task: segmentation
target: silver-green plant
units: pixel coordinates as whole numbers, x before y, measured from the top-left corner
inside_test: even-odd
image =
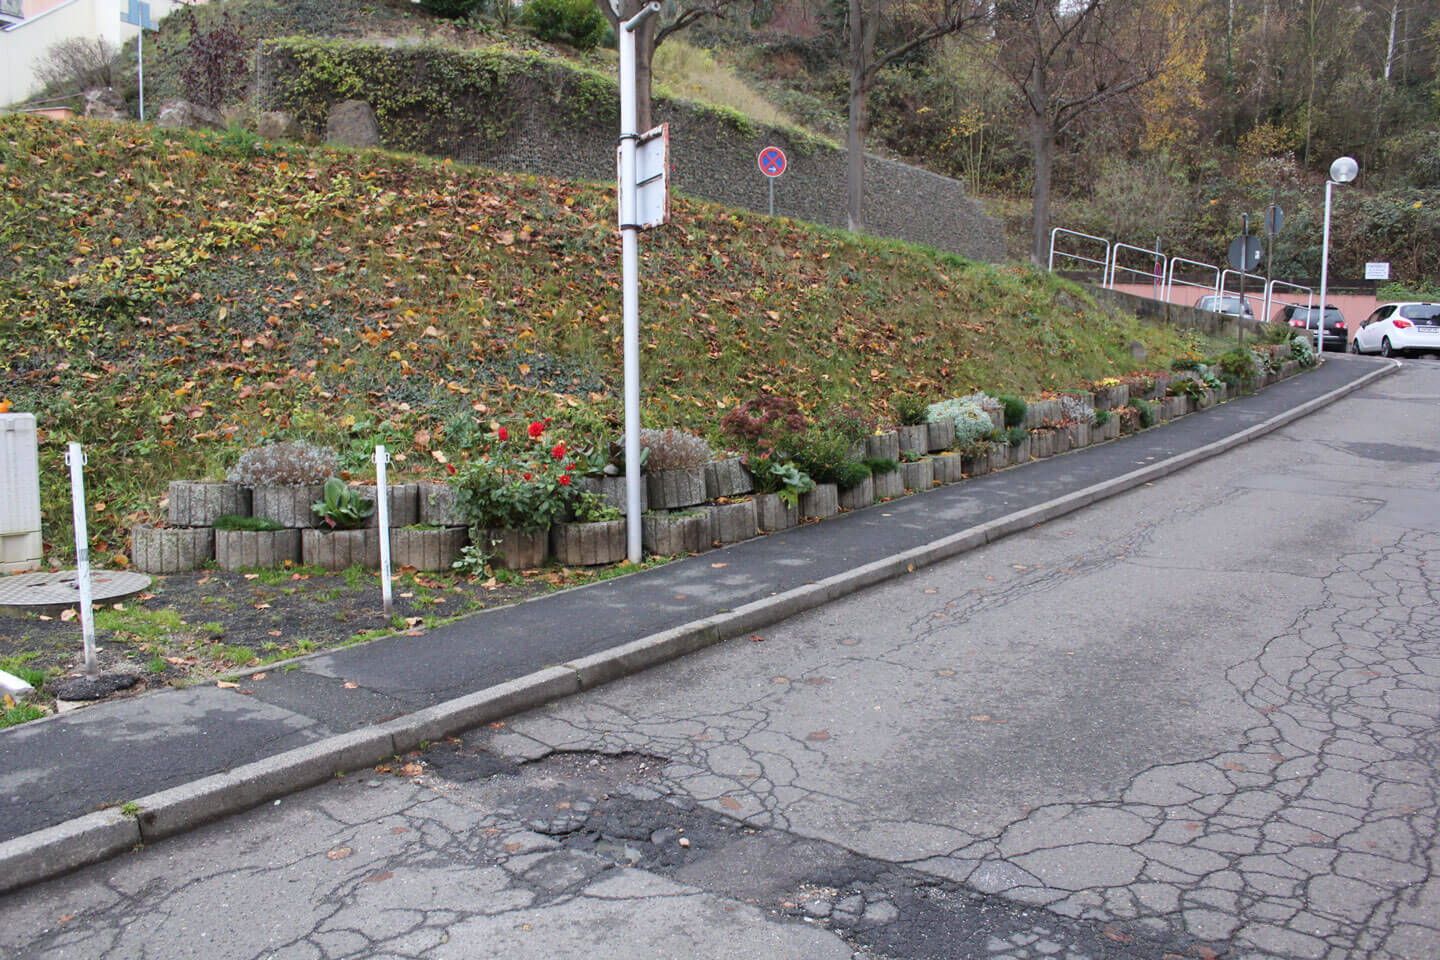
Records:
[[[995,432],[994,424],[986,410],[971,397],[958,397],[928,405],[926,419],[932,422],[946,418],[954,418],[957,447],[963,450],[992,438]]]

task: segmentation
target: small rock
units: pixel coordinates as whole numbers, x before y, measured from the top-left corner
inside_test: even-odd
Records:
[[[94,119],[116,121],[129,119],[128,105],[122,96],[110,86],[84,91],[84,116]]]
[[[266,111],[259,114],[256,121],[256,134],[267,140],[303,140],[304,132],[295,116],[284,111]]]
[[[898,909],[891,903],[886,900],[869,904],[864,911],[863,919],[867,924],[881,926],[893,923],[899,916]]]
[[[222,131],[227,128],[223,116],[215,109],[185,100],[178,99],[166,102],[159,110],[155,122],[158,127],[169,129],[209,129]]]
[[[347,100],[333,105],[329,111],[326,130],[326,142],[334,144],[359,148],[378,147],[381,142],[377,119],[369,103],[359,100]]]
[[[827,901],[823,899],[816,899],[805,902],[804,906],[804,911],[807,916],[820,919],[830,916],[832,909],[832,905]]]

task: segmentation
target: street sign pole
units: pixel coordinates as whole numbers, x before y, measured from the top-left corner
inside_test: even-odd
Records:
[[[1237,312],[1237,328],[1238,344],[1243,346],[1244,338],[1243,320],[1246,302],[1245,296],[1246,268],[1242,267],[1240,272],[1239,291],[1240,303]],[[1248,251],[1249,241],[1249,213],[1242,215],[1242,244]]]
[[[627,523],[627,559],[638,564],[642,558],[639,324],[638,311],[638,234],[640,227],[637,211],[636,145],[640,135],[637,129],[636,32],[648,18],[660,12],[660,2],[653,0],[622,24],[619,32],[620,130],[619,224],[622,237],[622,275],[625,456]]]
[[[137,77],[139,89],[138,98],[139,120],[143,122],[145,118],[145,90],[143,66],[143,37],[147,29],[154,30],[154,24],[151,18],[149,3],[142,0],[129,0],[128,8],[120,13],[121,21],[137,27]]]
[[[767,178],[769,203],[768,208],[769,215],[773,216],[775,212],[774,200],[775,182],[785,171],[788,166],[788,160],[783,150],[775,146],[767,146],[762,149],[757,157],[757,166],[762,174]]]
[[[768,179],[768,214],[773,217],[774,215],[774,177]]]

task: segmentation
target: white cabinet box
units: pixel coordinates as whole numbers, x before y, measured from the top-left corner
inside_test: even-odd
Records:
[[[36,423],[34,414],[25,413],[0,413],[0,573],[11,573],[39,569],[42,559],[41,521]]]

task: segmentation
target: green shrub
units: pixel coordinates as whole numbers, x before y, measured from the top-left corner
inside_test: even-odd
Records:
[[[954,419],[956,443],[962,449],[970,447],[981,441],[990,439],[995,431],[994,425],[988,413],[973,398],[955,398],[930,405],[927,409],[927,420],[934,421],[949,417]]]
[[[899,462],[893,459],[884,457],[866,457],[862,462],[868,469],[873,477],[893,472],[899,469]]]
[[[1154,425],[1157,420],[1157,407],[1155,403],[1143,400],[1136,400],[1132,403],[1138,414],[1139,423],[1141,428],[1148,428]]]
[[[1291,358],[1299,362],[1302,367],[1313,367],[1316,363],[1316,356],[1313,344],[1309,337],[1296,337],[1291,340]]]
[[[1237,347],[1218,357],[1215,365],[1223,375],[1227,375],[1236,379],[1242,384],[1250,383],[1257,379],[1262,370],[1257,361],[1257,356],[1250,350]]]
[[[800,495],[814,489],[815,481],[792,463],[782,462],[764,455],[745,459],[745,466],[754,479],[755,488],[758,493],[774,493],[779,495],[784,503],[792,507],[797,506]]]
[[[464,19],[481,7],[485,0],[420,0],[420,5],[433,15],[445,19]]]
[[[538,39],[550,42],[563,42],[582,50],[592,49],[604,39],[609,26],[591,0],[528,0],[521,14],[521,22],[530,27]]]
[[[1098,427],[1103,427],[1108,423],[1112,415],[1111,411],[1107,409],[1094,410],[1094,425]]]
[[[1191,371],[1198,370],[1202,364],[1197,358],[1191,357],[1179,357],[1172,362],[1171,367],[1172,371]]]
[[[365,497],[339,479],[333,477],[326,480],[323,489],[323,499],[312,504],[312,511],[331,529],[352,529],[360,527],[375,512],[376,504],[372,498]]]
[[[900,425],[907,426],[917,425],[926,422],[926,411],[927,405],[923,399],[912,394],[902,394],[896,401],[895,406],[896,412]]]
[[[1004,414],[1004,424],[1007,428],[1022,426],[1028,409],[1028,404],[1022,399],[1012,396],[1001,396],[997,398],[1001,403]]]
[[[271,531],[284,529],[283,525],[267,518],[235,515],[221,515],[214,520],[213,525],[214,529],[221,531]]]
[[[1011,446],[1018,446],[1024,442],[1029,437],[1029,432],[1022,426],[1010,426],[1005,432],[1004,437],[1007,443]]]
[[[585,523],[607,522],[621,519],[623,515],[619,509],[613,506],[602,496],[590,491],[581,491],[571,505],[570,512],[570,522]]]

